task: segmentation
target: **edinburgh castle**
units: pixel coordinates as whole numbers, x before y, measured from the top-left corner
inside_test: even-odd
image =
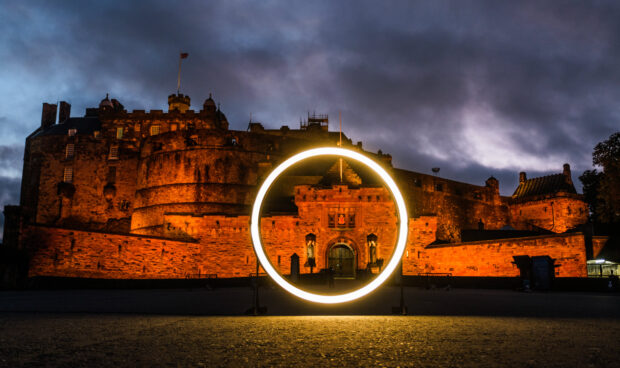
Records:
[[[96,108],[87,108],[83,117],[72,117],[69,103],[43,104],[41,124],[26,140],[20,205],[5,207],[5,245],[25,250],[29,258],[28,276],[52,276],[111,279],[170,279],[216,275],[220,278],[246,277],[256,270],[256,262],[249,231],[249,215],[257,189],[267,174],[287,157],[311,147],[340,145],[340,133],[330,128],[328,116],[309,114],[298,128],[265,129],[261,123],[250,121],[246,131],[230,130],[226,116],[209,95],[198,112],[190,108],[190,97],[178,93],[168,96],[169,111],[126,111],[118,100],[105,97]],[[409,213],[409,236],[403,262],[404,275],[447,273],[456,276],[518,276],[520,271],[515,261],[519,256],[536,257],[545,256],[554,261],[555,277],[587,277],[586,260],[595,256],[606,239],[587,235],[582,228],[588,217],[588,207],[575,189],[568,163],[551,176],[530,178],[522,171],[518,187],[510,197],[500,195],[498,179],[490,177],[480,186],[392,167],[390,154],[365,152],[361,142],[353,142],[343,134],[341,146],[361,152],[378,162],[394,177],[406,200]],[[289,274],[291,255],[299,255],[302,274],[335,267],[341,277],[354,277],[362,270],[376,273],[390,256],[395,242],[397,218],[391,195],[376,177],[358,164],[335,158],[311,161],[286,173],[272,190],[261,220],[262,235],[272,262],[284,274]]]

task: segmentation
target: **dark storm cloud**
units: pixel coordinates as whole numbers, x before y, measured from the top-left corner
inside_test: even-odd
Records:
[[[85,107],[94,106],[109,92],[129,109],[166,109],[166,97],[175,90],[178,51],[191,53],[183,65],[182,92],[189,94],[196,110],[211,91],[235,129],[245,129],[250,115],[272,128],[285,124],[294,127],[307,112],[329,113],[333,123],[341,110],[345,133],[368,148],[392,153],[396,166],[428,173],[432,166],[442,167],[440,175],[481,185],[490,174],[499,178],[502,194],[512,194],[519,170],[543,174],[561,171],[562,163],[570,161],[576,174],[590,167],[591,147],[618,129],[620,90],[620,6],[613,2],[466,1],[400,2],[210,2],[196,1],[175,5],[167,1],[14,2],[0,4],[0,56],[5,62],[1,77],[0,133],[8,146],[18,145],[40,122],[40,102],[67,99],[73,104],[73,116],[82,114]],[[0,158],[2,164],[16,162],[14,168],[21,170],[21,161]]]
[[[0,176],[11,177],[15,178],[21,176],[21,171],[23,152],[23,147],[16,145],[10,146],[6,146],[0,145]]]

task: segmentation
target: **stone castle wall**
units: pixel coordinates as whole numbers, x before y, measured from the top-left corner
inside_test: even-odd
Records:
[[[518,229],[523,229],[542,228],[557,233],[561,233],[587,222],[587,218],[589,211],[587,204],[578,195],[564,195],[551,198],[542,198],[535,200],[524,202],[518,202],[511,205],[511,214],[514,221],[514,227]]]
[[[122,235],[38,226],[32,226],[25,230],[26,242],[39,245],[31,260],[29,276],[63,276],[72,277],[141,279],[203,277],[207,274],[215,274],[219,277],[246,277],[255,271],[256,261],[250,238],[248,217],[206,216],[194,219],[187,227],[207,227],[200,239],[189,241],[177,241],[164,238],[132,235]],[[583,234],[577,233],[454,244],[441,247],[428,246],[435,237],[436,218],[432,217],[410,219],[410,230],[406,251],[403,257],[403,271],[405,275],[417,275],[423,273],[449,273],[455,276],[519,276],[519,270],[512,264],[514,255],[547,255],[557,260],[556,277],[587,277]],[[294,217],[268,217],[262,221],[263,242],[272,263],[283,275],[290,272],[290,255],[299,254],[302,273],[310,273],[309,267],[305,267],[305,236],[310,229],[298,226],[299,219]],[[321,256],[330,245],[341,241],[355,246],[365,242],[365,234],[336,235],[317,231],[317,265],[315,272],[324,267],[325,261]],[[358,247],[359,256],[357,266],[363,268],[368,254]],[[379,256],[388,258],[391,247],[379,244]]]
[[[98,119],[101,125],[98,138],[78,132],[76,136],[60,135],[46,135],[29,138],[27,142],[22,203],[26,214],[33,213],[28,222],[71,226],[90,229],[105,229],[108,223],[129,222],[131,233],[162,235],[164,213],[225,213],[235,215],[246,213],[260,178],[285,157],[318,143],[334,144],[337,133],[314,129],[306,131],[286,129],[243,132],[227,130],[227,124],[216,122],[217,115],[214,111],[197,114],[190,110],[184,113],[162,111],[123,113],[101,113]],[[487,229],[496,229],[511,223],[511,217],[506,198],[500,197],[497,188],[460,183],[432,176],[393,169],[395,178],[408,200],[411,216],[434,215],[439,217],[439,238],[458,242],[461,229],[477,228],[478,221],[482,219]],[[70,166],[74,169],[74,196],[59,196],[57,186],[63,181],[63,169]],[[67,143],[75,143],[75,156],[70,159],[64,158]],[[112,168],[116,173],[113,188],[104,192]],[[119,159],[110,159],[110,152],[113,146],[118,146]],[[151,136],[150,131],[153,126],[159,127],[159,134]],[[119,127],[123,129],[122,138],[117,136]]]
[[[434,176],[400,170],[395,170],[395,175],[397,182],[409,205],[410,215],[414,217],[422,215],[434,215],[438,217],[438,238],[444,240],[453,242],[460,241],[460,229],[477,229],[479,221],[482,220],[485,229],[499,229],[512,223],[511,214],[509,208],[508,199],[499,195],[498,187],[480,186],[458,182]]]
[[[529,237],[523,238],[503,239],[462,243],[458,244],[447,244],[443,246],[428,247],[420,250],[419,261],[424,272],[437,273],[449,273],[455,276],[519,276],[519,270],[513,263],[513,256],[525,255],[532,256],[542,256],[547,255],[555,259],[556,271],[556,277],[587,277],[585,245],[585,239],[582,233],[562,234]]]
[[[33,140],[25,159],[24,177],[26,178],[26,186],[32,185],[36,189],[26,188],[22,202],[30,221],[37,223],[76,223],[87,224],[94,229],[101,228],[110,220],[117,220],[130,217],[135,196],[136,182],[137,155],[121,150],[120,160],[109,160],[109,145],[103,141],[90,136],[43,136]],[[107,183],[110,167],[115,167],[115,185],[114,196],[108,199],[104,198],[104,188]],[[71,184],[61,188],[58,184],[63,183],[65,168],[73,168],[73,180]],[[73,144],[75,154],[71,157],[66,157],[65,151],[68,144]]]
[[[310,147],[336,144],[338,135],[325,127],[294,130],[284,127],[278,130],[265,130],[252,123],[250,131],[231,131],[225,117],[210,99],[202,112],[122,111],[101,110],[83,122],[99,124],[98,132],[78,131],[76,136],[39,134],[26,139],[22,187],[21,210],[25,246],[33,252],[32,275],[126,278],[176,278],[208,273],[224,277],[244,277],[255,270],[255,259],[250,240],[247,215],[262,177],[286,157]],[[461,244],[460,230],[484,228],[493,231],[508,226],[521,230],[546,229],[558,234],[586,222],[587,206],[578,195],[560,195],[523,201],[500,196],[498,180],[490,178],[482,185],[462,183],[439,177],[392,168],[390,155],[366,153],[384,164],[403,192],[409,211],[410,235],[403,266],[405,273],[445,272],[465,276],[508,276],[518,271],[511,265],[513,255],[549,255],[563,265],[558,270],[560,276],[580,276],[585,268],[585,251],[582,238],[575,234]],[[328,250],[336,243],[345,243],[354,251],[357,269],[365,269],[369,260],[368,235],[378,236],[377,258],[389,260],[395,241],[397,219],[392,199],[385,189],[365,186],[363,182],[326,188],[321,173],[314,172],[307,177],[293,176],[285,186],[295,198],[286,212],[266,214],[261,225],[268,254],[273,264],[284,273],[288,273],[292,253],[299,254],[303,272],[308,272],[305,239],[310,233],[316,236],[317,269],[325,268]],[[355,216],[355,226],[340,228],[330,226],[330,217],[341,213]],[[72,183],[62,183],[66,167],[74,169]],[[70,158],[65,155],[67,144],[75,144],[75,154]],[[453,243],[444,247],[428,246],[438,239]],[[362,150],[360,142],[356,147],[345,137],[345,147]],[[302,179],[308,179],[317,186],[302,185]],[[118,158],[110,157],[113,148],[118,148]],[[356,173],[347,173],[352,181],[359,180]],[[593,240],[594,253],[600,244]],[[57,129],[57,124],[44,129]]]

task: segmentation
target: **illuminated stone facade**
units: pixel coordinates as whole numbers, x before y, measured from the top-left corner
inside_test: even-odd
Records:
[[[185,278],[215,274],[219,277],[245,277],[255,270],[255,259],[251,244],[248,215],[260,180],[282,160],[301,150],[322,145],[337,145],[339,132],[329,132],[327,116],[308,116],[298,129],[265,130],[261,124],[251,121],[246,131],[229,130],[226,117],[209,96],[200,111],[191,110],[189,96],[170,95],[170,111],[126,111],[117,100],[106,97],[97,108],[87,109],[85,117],[70,117],[70,104],[60,103],[61,123],[55,123],[56,105],[44,104],[41,126],[26,139],[21,204],[7,212],[11,245],[27,249],[31,257],[29,275],[110,278]],[[403,266],[405,274],[448,272],[456,276],[512,276],[520,274],[511,257],[519,255],[549,255],[562,265],[555,269],[558,276],[586,276],[586,237],[580,232],[567,232],[586,222],[588,208],[574,188],[568,164],[561,174],[528,180],[523,172],[519,186],[512,197],[499,196],[499,183],[493,176],[480,186],[393,168],[389,154],[367,152],[343,135],[343,147],[362,151],[383,165],[399,184],[409,208],[410,233]],[[390,195],[371,174],[344,160],[341,181],[339,163],[337,159],[288,174],[277,185],[261,224],[268,255],[277,269],[286,274],[290,272],[290,256],[299,255],[302,274],[350,264],[345,276],[354,276],[361,270],[378,271],[391,255],[395,242],[397,218]],[[503,231],[501,239],[488,239],[489,234]],[[484,239],[468,239],[473,232]]]

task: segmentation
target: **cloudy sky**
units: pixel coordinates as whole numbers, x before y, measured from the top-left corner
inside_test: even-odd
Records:
[[[0,204],[18,203],[24,138],[40,124],[42,102],[70,101],[73,116],[83,116],[85,107],[95,107],[108,92],[128,109],[167,109],[167,95],[175,91],[179,50],[190,53],[184,62],[181,91],[191,96],[193,108],[198,109],[211,91],[234,129],[246,129],[250,114],[267,127],[296,126],[307,112],[328,113],[336,130],[338,111],[342,111],[343,129],[354,141],[364,141],[364,148],[392,153],[395,166],[425,173],[433,167],[441,167],[440,176],[481,185],[491,174],[499,179],[501,194],[510,195],[516,187],[519,171],[527,171],[529,177],[561,172],[563,162],[571,163],[574,179],[591,165],[592,146],[620,129],[620,6],[618,2],[526,1],[252,1],[159,1],[1,1],[0,7]]]

